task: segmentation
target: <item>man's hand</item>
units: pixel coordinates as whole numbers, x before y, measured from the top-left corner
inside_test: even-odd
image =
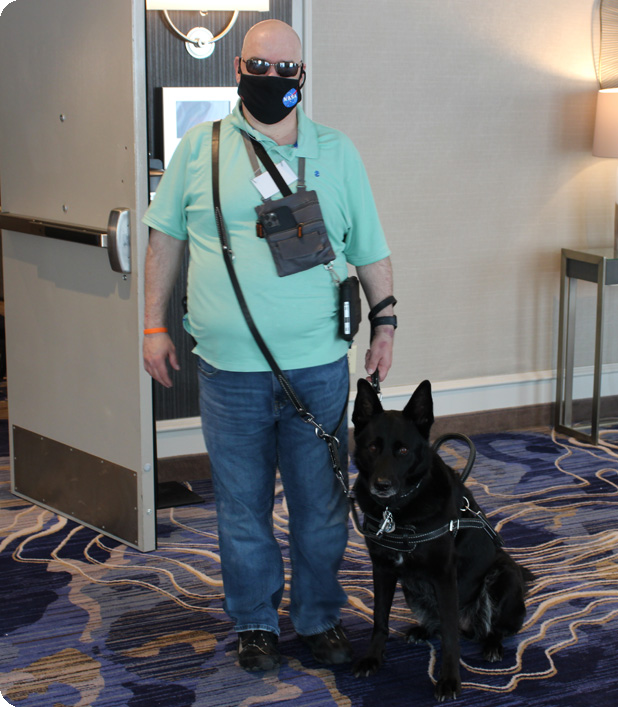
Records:
[[[143,357],[145,370],[157,381],[166,388],[171,388],[173,384],[170,375],[167,364],[168,362],[172,369],[178,371],[180,367],[177,359],[175,346],[167,333],[152,334],[145,335],[143,343]]]
[[[390,258],[386,258],[364,266],[357,267],[358,276],[370,307],[374,307],[393,293],[393,282]],[[392,364],[394,336],[395,330],[392,325],[380,325],[375,328],[375,332],[365,357],[365,368],[370,380],[373,373],[378,369],[380,382],[385,379]],[[395,314],[391,303],[377,313],[377,317],[388,316]]]
[[[167,307],[171,293],[181,267],[186,242],[174,238],[153,229],[150,233],[149,243],[146,256],[145,273],[145,306],[144,325],[145,329],[156,329],[164,326]],[[172,369],[180,370],[175,347],[169,335],[164,332],[143,335],[143,358],[145,370],[157,381],[167,389],[173,386],[168,367],[168,362]]]
[[[368,380],[371,380],[371,376],[377,368],[379,372],[379,380],[384,381],[392,364],[394,336],[394,327],[390,326],[378,326],[365,357],[365,368],[368,375]]]

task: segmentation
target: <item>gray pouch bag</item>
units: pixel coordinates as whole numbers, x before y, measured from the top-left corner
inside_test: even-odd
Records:
[[[301,190],[276,200],[268,199],[255,208],[258,216],[257,235],[267,241],[272,254],[278,275],[282,277],[297,273],[334,260],[335,256],[328,237],[316,191]]]

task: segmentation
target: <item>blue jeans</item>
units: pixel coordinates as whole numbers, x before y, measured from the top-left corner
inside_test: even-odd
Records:
[[[348,600],[336,577],[347,541],[347,502],[340,483],[334,475],[326,443],[317,437],[313,427],[302,420],[271,372],[244,373],[218,370],[199,358],[198,371],[203,432],[210,459],[218,518],[219,539],[226,612],[235,623],[236,632],[259,628],[279,634],[278,611],[284,589],[284,567],[279,545],[274,536],[272,515],[276,472],[279,468],[289,513],[289,542],[292,577],[290,589],[290,617],[297,632],[305,636],[319,633],[339,623],[339,610]],[[335,363],[285,372],[301,400],[327,432],[333,432],[347,403],[349,379],[347,356]],[[347,473],[347,421],[346,417],[336,435],[341,443],[339,451],[343,470]]]

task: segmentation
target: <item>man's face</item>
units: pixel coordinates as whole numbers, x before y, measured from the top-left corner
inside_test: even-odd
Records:
[[[258,28],[251,30],[246,36],[242,51],[242,57],[236,57],[235,62],[236,77],[237,83],[240,79],[240,73],[248,73],[246,67],[244,60],[255,58],[264,60],[272,64],[281,61],[300,63],[302,58],[300,45],[295,35],[284,28],[277,27],[268,29]],[[264,76],[278,76],[274,66],[269,66]],[[300,67],[293,78],[300,77]]]

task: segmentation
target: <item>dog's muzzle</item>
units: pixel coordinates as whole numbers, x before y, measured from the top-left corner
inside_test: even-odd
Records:
[[[394,484],[390,479],[379,477],[372,481],[370,487],[371,495],[382,500],[391,498],[397,495],[399,491],[399,484]]]

